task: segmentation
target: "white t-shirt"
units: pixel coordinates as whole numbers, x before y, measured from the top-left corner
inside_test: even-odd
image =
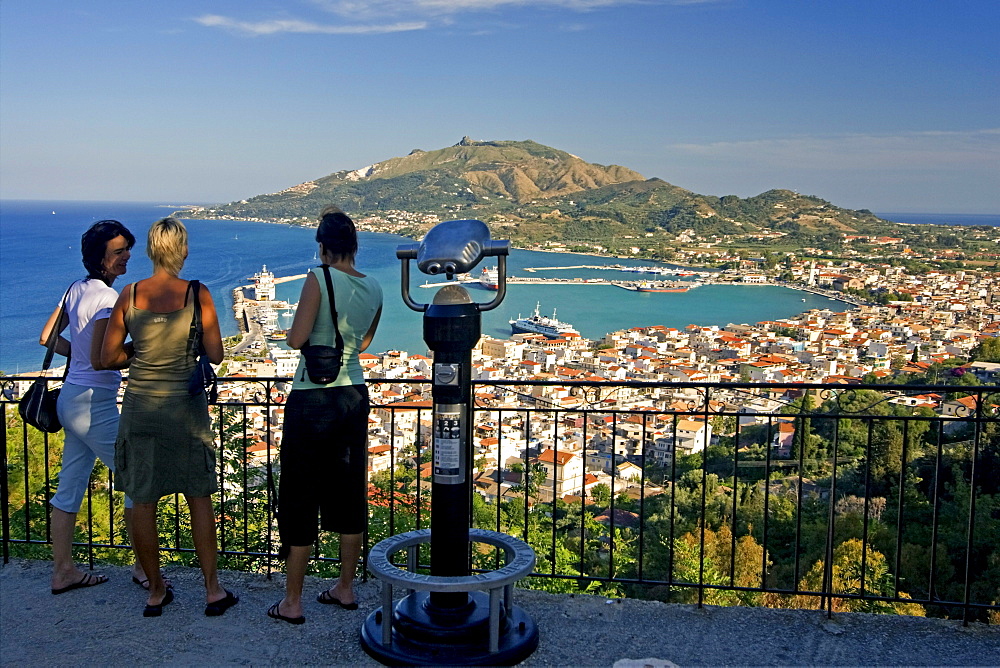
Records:
[[[90,355],[95,322],[102,319],[108,319],[117,300],[118,293],[99,279],[84,279],[74,283],[70,288],[66,300],[66,309],[69,320],[68,330],[72,351],[69,371],[65,382],[80,386],[117,390],[121,382],[121,372],[117,370],[96,370],[92,367]]]

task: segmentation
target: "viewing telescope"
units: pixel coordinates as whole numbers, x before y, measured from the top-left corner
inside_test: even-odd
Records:
[[[400,245],[396,253],[401,262],[401,290],[404,303],[412,310],[423,313],[423,338],[433,353],[432,388],[433,407],[431,436],[432,474],[430,530],[411,531],[382,540],[370,550],[368,568],[383,584],[382,606],[368,617],[361,631],[362,646],[373,658],[390,665],[509,665],[520,662],[538,647],[538,629],[532,619],[512,601],[514,583],[533,572],[535,552],[523,541],[503,533],[471,528],[473,449],[472,350],[481,338],[481,312],[498,307],[506,294],[506,259],[510,249],[510,241],[493,241],[486,225],[478,220],[452,220],[434,226],[419,244]],[[497,257],[498,291],[490,303],[476,303],[461,284],[447,283],[437,290],[430,304],[417,303],[409,296],[409,265],[414,259],[423,274],[444,275],[452,282],[457,274],[468,274],[484,257]],[[507,564],[495,571],[471,573],[470,544],[478,542],[503,550]],[[417,572],[418,546],[430,543],[430,577]],[[395,565],[392,554],[408,550],[406,571]],[[396,603],[392,596],[394,586],[410,591]]]

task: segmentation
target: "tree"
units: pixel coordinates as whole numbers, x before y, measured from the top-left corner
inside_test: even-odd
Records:
[[[970,358],[974,361],[995,362],[1000,362],[1000,337],[986,337],[970,351]]]
[[[900,614],[925,617],[924,607],[914,603],[884,601],[868,597],[895,598],[893,579],[884,555],[868,546],[861,539],[850,539],[835,547],[827,584],[824,588],[826,564],[821,560],[817,560],[799,584],[800,591],[815,592],[826,592],[834,595],[830,602],[831,609],[835,612],[858,612]],[[819,609],[822,600],[814,596],[795,596],[796,607]],[[863,594],[866,598],[861,599],[836,597],[836,594]],[[910,598],[905,592],[898,592],[898,598]]]
[[[547,470],[545,466],[538,462],[529,462],[526,468],[523,463],[517,462],[510,466],[511,471],[520,474],[521,482],[511,486],[512,491],[523,494],[528,497],[537,497],[540,488],[547,478]]]
[[[605,483],[600,483],[591,488],[590,493],[590,497],[595,504],[601,507],[606,507],[611,502],[611,491],[609,486]]]

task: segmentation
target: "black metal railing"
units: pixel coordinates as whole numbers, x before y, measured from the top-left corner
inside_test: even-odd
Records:
[[[474,523],[478,526],[511,533],[530,543],[538,556],[535,574],[524,585],[556,591],[584,591],[704,604],[804,607],[1000,620],[1000,389],[996,386],[615,382],[501,381],[476,382]],[[285,378],[225,378],[221,402],[211,407],[219,454],[218,524],[221,566],[269,574],[275,565],[277,546],[270,479],[278,473],[281,409],[289,384]],[[379,379],[370,381],[372,397],[368,545],[400,532],[429,527],[430,385],[425,381]],[[55,488],[62,435],[46,435],[24,426],[16,412],[17,388],[35,377],[1,378],[6,419],[2,500],[2,555],[47,558],[50,535],[47,504]],[[78,536],[77,549],[91,561],[127,561],[129,546],[123,530],[120,493],[112,493],[110,472],[98,466],[83,508],[86,536]],[[161,548],[175,562],[194,563],[184,503],[174,496],[161,501]],[[337,562],[336,538],[318,541],[313,560],[321,572]],[[475,567],[493,568],[498,554],[472,553]]]

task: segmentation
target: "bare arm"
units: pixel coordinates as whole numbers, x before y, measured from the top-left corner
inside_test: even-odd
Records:
[[[296,311],[292,326],[289,331],[285,343],[292,349],[301,349],[309,338],[316,320],[319,308],[321,294],[318,282],[314,274],[310,272],[307,276],[301,292],[298,307]]]
[[[210,361],[215,364],[220,364],[224,358],[224,349],[221,336],[220,326],[212,297],[208,289],[202,284],[198,294],[201,308],[202,330],[202,342]]]
[[[100,369],[114,369],[125,368],[131,360],[131,356],[125,348],[125,340],[127,331],[124,320],[124,315],[129,299],[130,286],[126,286],[121,292],[109,318],[105,321],[104,334],[101,340],[100,357]],[[95,326],[94,340],[98,341],[96,327]]]
[[[364,352],[370,344],[374,336],[379,323],[382,312],[382,308],[380,305],[378,312],[377,312],[369,329],[366,333],[362,341],[359,352]]]
[[[68,315],[62,312],[62,307],[61,305],[55,309],[46,322],[40,335],[39,344],[46,347],[54,329],[57,337],[55,344],[55,352],[68,358],[71,351],[71,343],[61,335],[62,331],[68,326],[69,322]],[[62,317],[60,319],[60,313],[62,313]]]
[[[106,370],[109,368],[103,366],[101,357],[102,353],[103,343],[109,320],[109,318],[104,318],[94,321],[93,336],[92,334],[90,355],[91,365],[95,370]],[[128,342],[123,345],[128,359],[122,366],[114,368],[126,368],[131,362],[134,356],[134,348],[132,342]]]

